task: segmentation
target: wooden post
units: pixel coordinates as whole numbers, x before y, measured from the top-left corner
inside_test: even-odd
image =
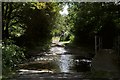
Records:
[[[101,39],[101,44],[100,48],[102,49],[102,36]]]
[[[120,43],[119,44],[120,39],[119,41],[119,34],[118,36],[118,54],[120,55],[119,51],[119,47]]]
[[[101,40],[99,36],[99,51],[101,47]]]
[[[95,34],[95,55],[97,52],[97,36]]]

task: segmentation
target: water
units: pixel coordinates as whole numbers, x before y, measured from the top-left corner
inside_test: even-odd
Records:
[[[19,67],[18,74],[15,75],[16,80],[17,79],[19,78],[20,80],[23,79],[38,80],[36,79],[43,80],[59,80],[63,79],[74,80],[80,80],[82,78],[116,78],[120,78],[120,76],[119,69],[118,69],[115,67],[114,67],[116,71],[117,70],[119,71],[117,72],[110,72],[113,68],[113,67],[111,67],[116,65],[114,64],[112,64],[111,59],[116,57],[111,54],[113,53],[106,52],[105,54],[105,51],[101,53],[99,53],[92,59],[88,52],[88,56],[86,55],[81,54],[81,50],[78,50],[78,54],[75,54],[75,51],[77,50],[70,51],[65,50],[64,47],[56,46],[52,46],[49,52],[45,52],[41,55],[42,54],[38,54],[37,56],[32,57],[32,58],[28,63],[22,64]],[[101,69],[101,66],[103,71],[98,70],[96,69]],[[108,66],[105,65],[109,65],[109,69]],[[108,70],[110,71],[105,71]],[[87,54],[87,51],[86,52]],[[96,64],[93,64],[94,63]]]
[[[65,47],[51,47],[50,49],[50,53],[52,53],[52,55],[58,54],[56,55],[61,54],[65,54],[63,53],[68,52],[63,48]]]
[[[85,72],[90,71],[91,67],[91,60],[90,58],[86,58],[79,55],[67,54],[64,53],[68,52],[63,48],[65,47],[52,47],[50,50],[50,52],[45,54],[44,56],[37,56],[33,58],[33,60],[29,63],[25,65],[23,65],[19,71],[22,72],[23,75],[25,71],[26,74],[26,72],[29,73],[38,73],[36,72],[40,73],[45,72],[60,73],[70,73]]]
[[[33,79],[33,80],[37,78],[42,79],[42,80],[49,80],[50,79],[50,80],[55,80],[55,79],[58,79],[59,80],[60,79],[61,80],[61,79],[67,79],[67,78],[71,80],[80,80],[81,78],[109,78],[110,76],[111,78],[120,78],[119,76],[119,73],[118,72],[109,72],[109,71],[106,71],[107,69],[105,67],[102,67],[102,66],[104,66],[103,64],[105,62],[106,65],[107,63],[111,63],[111,62],[107,62],[110,61],[108,60],[109,57],[108,56],[105,56],[103,57],[103,56],[99,56],[103,54],[96,54],[99,55],[97,57],[100,57],[96,59],[100,59],[100,60],[97,60],[97,61],[95,60],[96,57],[94,57],[94,59],[92,60],[92,58],[91,58],[90,57],[88,58],[88,57],[82,56],[80,54],[78,55],[78,54],[74,54],[74,52],[70,53],[64,49],[64,47],[56,46],[55,47],[51,47],[50,51],[46,53],[44,53],[44,55],[40,56],[40,55],[33,57],[28,63],[23,64],[19,66],[21,68],[18,70],[19,72],[18,72],[18,75],[16,76],[16,78],[25,79],[26,77],[27,79],[29,78],[30,79],[32,80]],[[97,66],[97,68],[96,68],[97,69],[97,68],[101,68],[102,67],[104,69],[105,68],[105,71],[95,71],[95,68],[94,67]],[[97,63],[97,65],[92,65],[92,64],[94,61]],[[97,65],[100,65],[100,66],[97,66]],[[111,59],[111,57],[110,58]]]

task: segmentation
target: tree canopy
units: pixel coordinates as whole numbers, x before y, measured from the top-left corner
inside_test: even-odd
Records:
[[[3,75],[7,75],[6,72],[6,71],[10,71],[14,69],[15,69],[16,65],[20,63],[21,63],[22,60],[26,60],[25,59],[33,50],[36,51],[40,52],[41,51],[46,50],[49,48],[52,37],[51,32],[53,29],[53,27],[57,18],[55,17],[59,14],[59,10],[58,3],[50,2],[13,2],[3,2],[2,5],[2,30],[3,48],[2,46],[3,54],[2,52],[3,58],[3,67],[4,71]]]
[[[111,3],[102,2],[96,3],[92,3],[86,2],[88,3],[74,3],[73,6],[73,11],[71,12],[76,13],[76,14],[74,22],[74,26],[75,32],[74,31],[75,36],[75,40],[77,41],[81,41],[85,42],[86,40],[86,43],[92,43],[92,45],[94,40],[93,40],[95,35],[98,34],[102,36],[104,35],[100,33],[106,32],[104,30],[106,27],[108,32],[110,28],[111,29],[116,29],[113,31],[115,31],[115,35],[114,36],[116,35],[117,36],[119,32],[119,27],[120,29],[119,24],[120,24],[119,22],[120,14],[119,16],[120,10],[120,5],[111,2]],[[107,34],[111,36],[113,35],[109,34]],[[106,33],[108,33],[107,31]]]
[[[9,2],[2,2],[2,38],[3,43],[2,47],[3,53],[2,52],[3,58],[3,67],[7,70],[13,70],[13,68],[15,68],[17,64],[22,63],[22,60],[24,60],[30,56],[31,54],[40,53],[44,51],[46,51],[50,48],[52,41],[52,37],[59,36],[61,41],[67,41],[69,40],[76,45],[81,45],[79,46],[86,45],[86,44],[93,47],[95,39],[94,41],[95,34],[96,35],[102,38],[106,42],[102,42],[105,44],[109,46],[107,42],[111,42],[116,39],[117,36],[120,36],[120,6],[118,3],[110,2],[111,3],[105,2],[93,2],[95,3],[89,2],[58,2]],[[59,11],[63,11],[63,9],[66,4],[68,7],[68,14],[66,15],[61,15]],[[106,39],[108,37],[109,41]],[[6,71],[3,72],[6,73]]]

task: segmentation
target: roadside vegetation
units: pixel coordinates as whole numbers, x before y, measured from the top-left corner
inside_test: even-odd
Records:
[[[3,69],[3,77],[8,77],[9,74],[16,72],[18,64],[23,63],[29,58],[30,58],[32,54],[44,52],[47,52],[51,46],[52,41],[56,41],[54,40],[65,42],[70,42],[69,46],[81,46],[94,48],[94,39],[95,35],[97,35],[103,38],[109,35],[108,39],[110,36],[110,40],[108,42],[112,40],[118,45],[111,46],[114,47],[119,53],[120,51],[120,47],[118,47],[120,44],[119,39],[120,41],[120,7],[119,3],[113,3],[115,2],[107,3],[104,2],[100,3],[86,3],[72,2],[74,3],[68,2],[64,3],[50,2],[18,2],[20,3],[14,2],[2,2],[2,43]],[[61,15],[60,13],[63,9],[66,4],[68,7],[68,11],[69,13],[65,15]]]

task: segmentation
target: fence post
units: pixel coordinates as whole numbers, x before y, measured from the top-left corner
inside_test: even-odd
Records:
[[[95,55],[97,52],[97,36],[95,34]]]
[[[119,49],[120,48],[119,45],[120,45],[119,40],[120,42],[119,38],[120,38],[118,34],[118,53],[120,56]]]
[[[99,36],[99,51],[101,47],[101,38]]]

